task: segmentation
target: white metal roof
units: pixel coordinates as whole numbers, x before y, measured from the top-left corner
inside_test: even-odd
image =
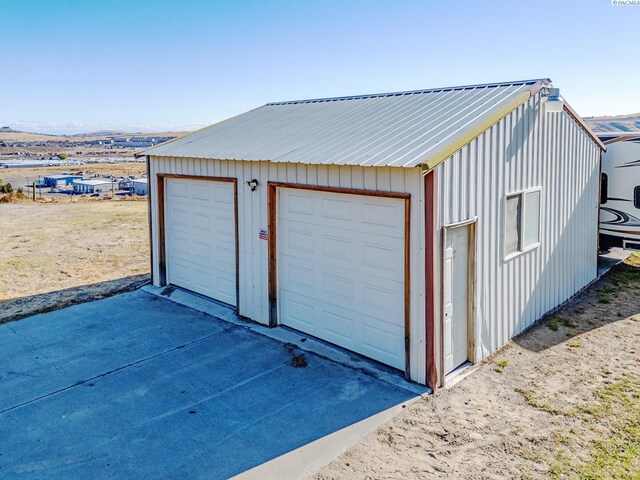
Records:
[[[118,183],[109,180],[103,179],[85,179],[83,180],[75,180],[74,179],[73,184],[84,185],[98,185],[107,184]]]
[[[143,151],[137,155],[204,158],[318,164],[414,167],[421,165],[431,168],[449,156],[529,98],[542,87],[551,85],[549,79],[521,81],[335,98],[274,102],[168,142]]]
[[[132,179],[131,181],[132,183],[136,183],[147,184],[148,183],[148,179],[146,178],[140,178],[138,179]]]

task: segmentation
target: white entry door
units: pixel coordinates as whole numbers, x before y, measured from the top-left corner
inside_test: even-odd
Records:
[[[317,337],[399,369],[405,369],[405,232],[405,216],[403,199],[281,188],[279,192],[278,221],[278,302],[280,323]]]
[[[167,283],[178,286],[234,306],[237,306],[236,289],[236,249],[234,184],[230,182],[172,178],[167,178],[165,186],[165,219]]]
[[[446,375],[469,360],[468,348],[469,302],[469,225],[446,229],[444,252],[443,279],[443,287],[444,371]]]

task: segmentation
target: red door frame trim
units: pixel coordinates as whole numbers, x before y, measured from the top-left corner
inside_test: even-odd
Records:
[[[436,248],[435,237],[437,216],[436,207],[436,174],[435,170],[424,175],[425,219],[425,313],[426,335],[426,383],[435,393],[438,383],[438,378],[435,341],[436,337],[435,330],[435,307],[436,295],[435,282]]]

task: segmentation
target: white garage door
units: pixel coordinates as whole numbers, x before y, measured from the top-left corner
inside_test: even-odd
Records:
[[[236,262],[235,229],[234,184],[230,182],[170,178],[166,180],[165,195],[165,223],[166,241],[167,283],[187,289],[235,306],[237,305],[236,292]]]
[[[280,323],[346,348],[399,369],[405,369],[404,322],[404,247],[404,200],[391,198],[321,192],[307,190],[279,189],[278,260],[278,299]]]

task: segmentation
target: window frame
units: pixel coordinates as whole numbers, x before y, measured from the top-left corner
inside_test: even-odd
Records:
[[[541,243],[541,214],[543,210],[542,205],[543,198],[542,195],[542,186],[537,186],[511,192],[505,194],[503,200],[503,233],[502,237],[503,251],[503,261],[507,261],[536,249],[540,247]],[[507,254],[506,247],[507,223],[507,198],[520,196],[520,228],[518,232],[518,250]],[[523,246],[525,229],[526,209],[526,195],[535,191],[540,192],[539,201],[538,216],[537,220],[538,224],[538,241],[526,247]]]

